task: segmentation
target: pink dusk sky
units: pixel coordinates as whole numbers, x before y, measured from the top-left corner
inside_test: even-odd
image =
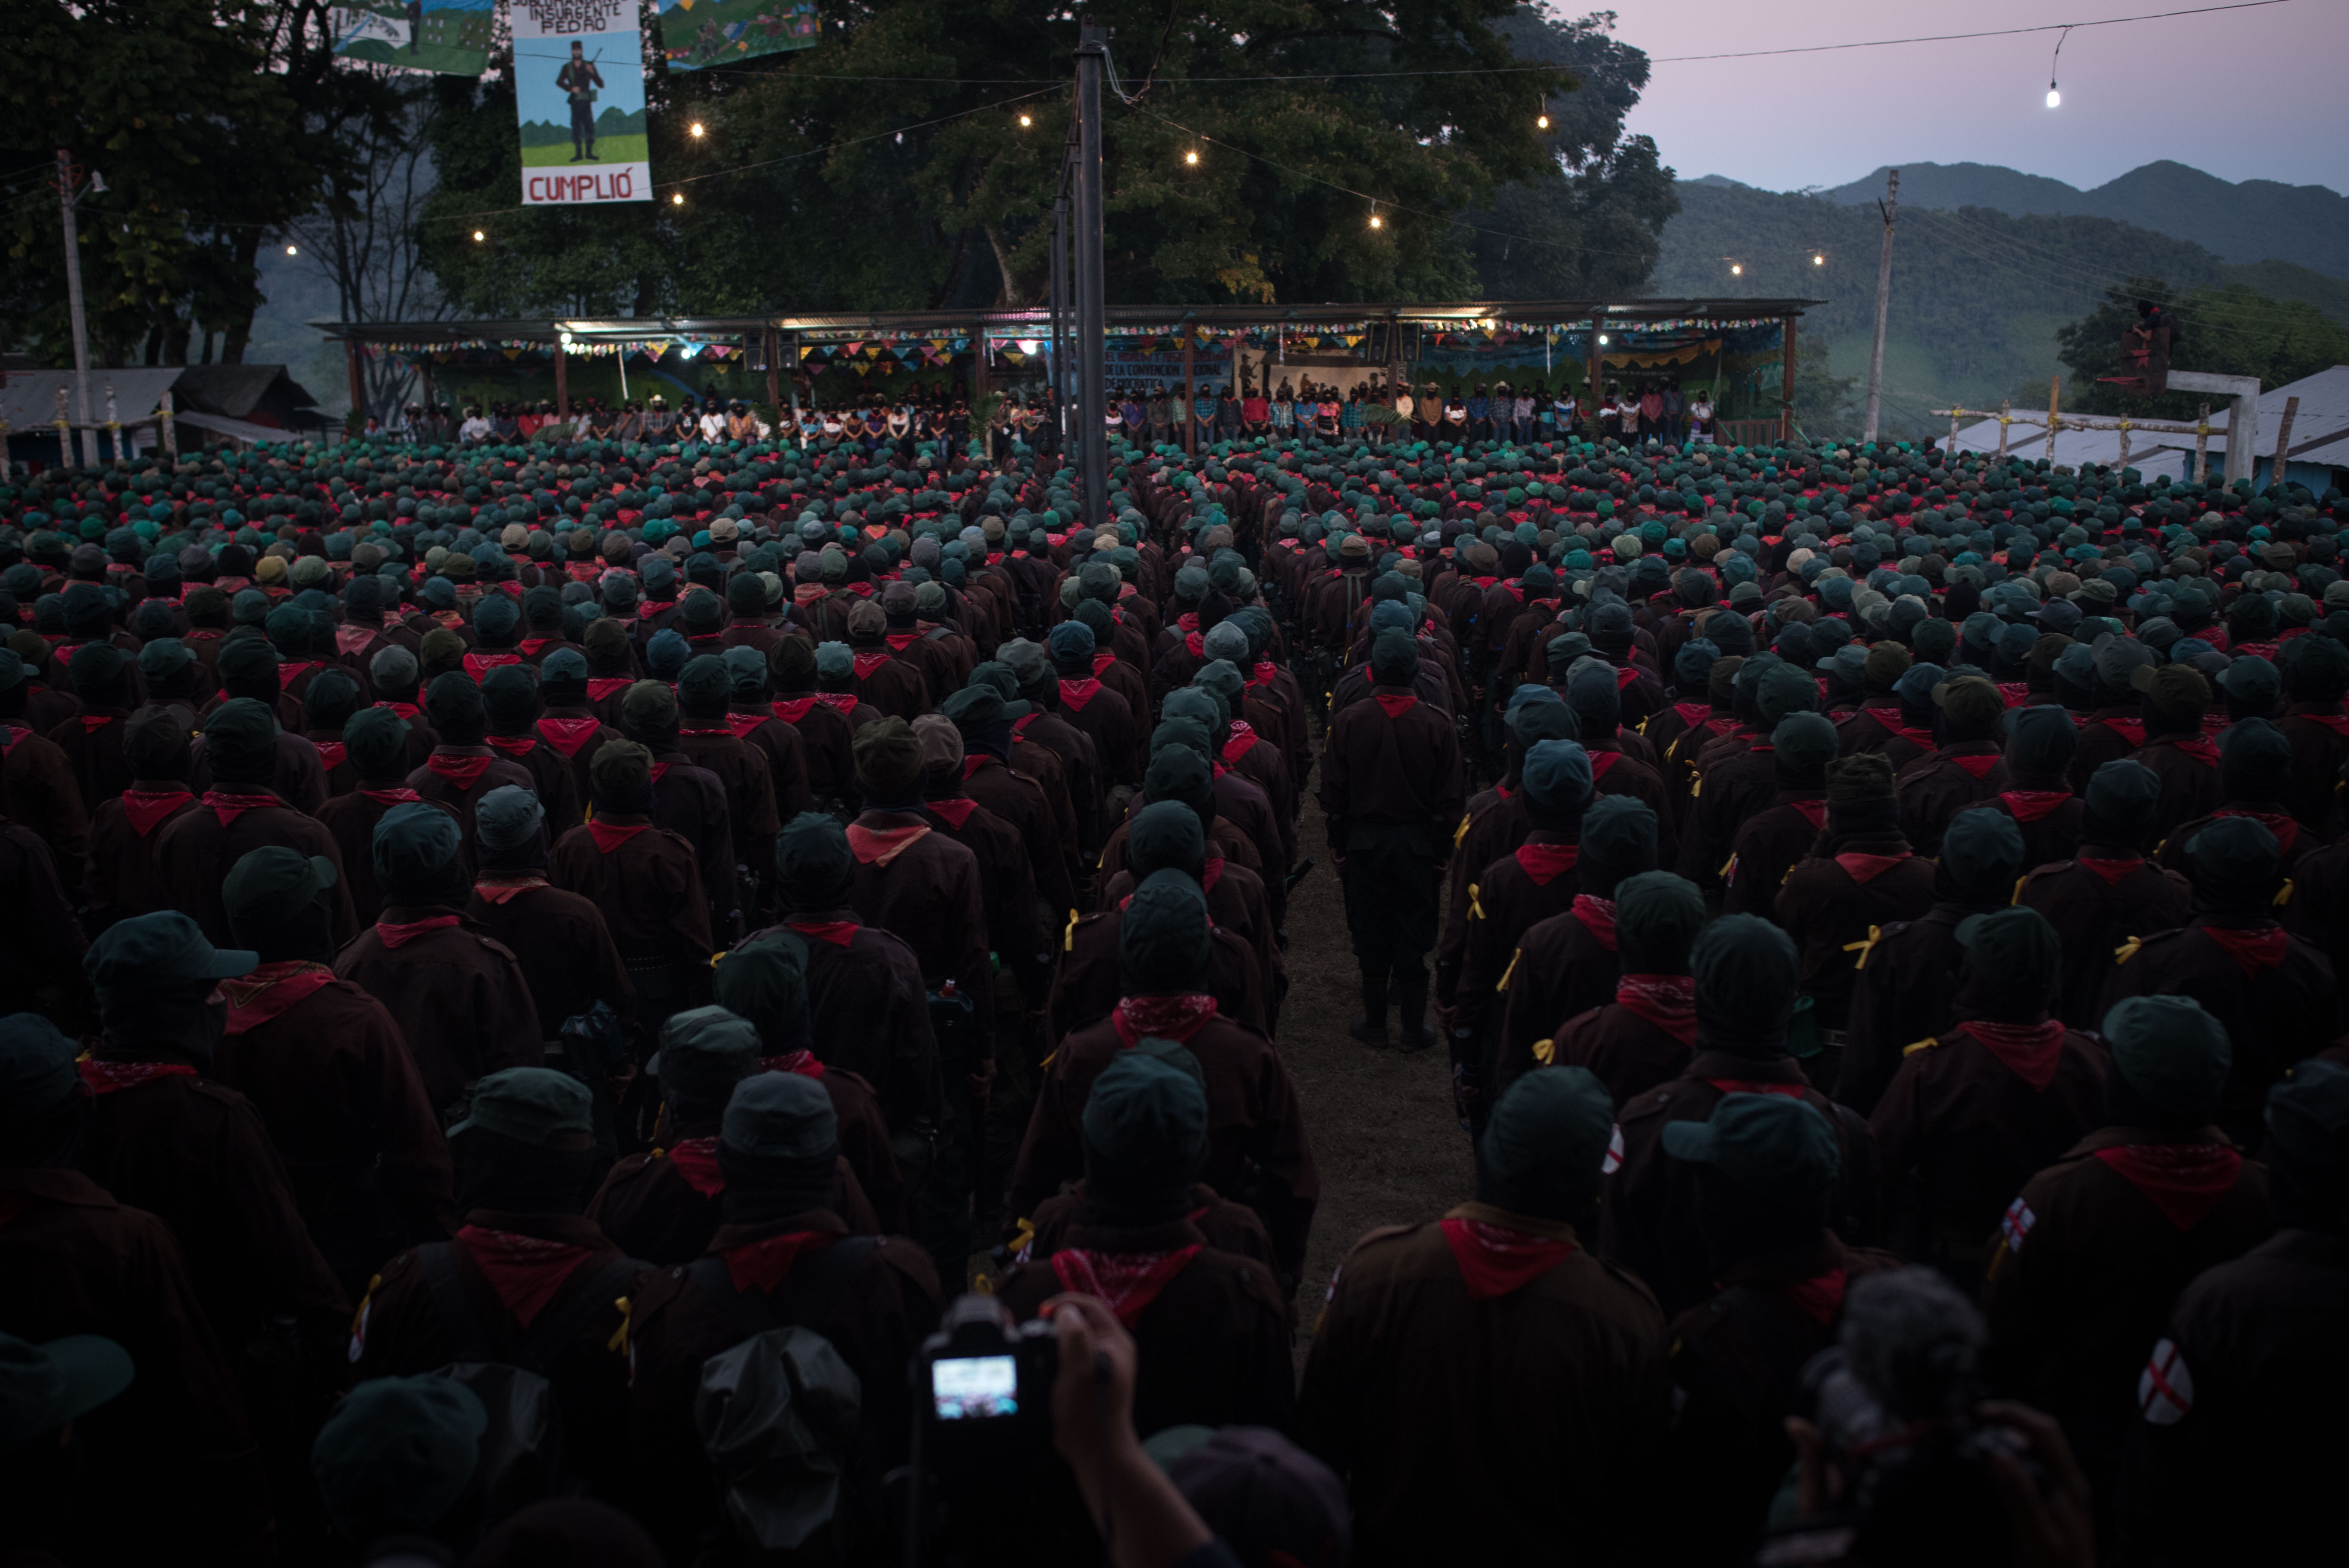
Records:
[[[2054,33],[1751,59],[1669,63],[1671,57],[2081,21],[2192,5],[2196,0],[2079,0],[2054,9],[2024,0],[1982,0],[1957,8],[1903,0],[1807,0],[1789,5],[1739,0],[1619,0],[1618,35],[1659,62],[1629,129],[1650,135],[1682,179],[1717,174],[1772,191],[1845,184],[1889,162],[1995,163],[2091,189],[2147,162],[2171,159],[2233,181],[2258,178],[2349,191],[2349,96],[2339,86],[2349,43],[2349,5],[2341,0],[2291,0],[2263,8],[2073,30],[2061,53],[2061,108],[2044,107]]]

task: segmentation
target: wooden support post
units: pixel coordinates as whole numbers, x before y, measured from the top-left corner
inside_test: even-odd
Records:
[[[567,347],[558,339],[554,346],[554,363],[556,396],[556,412],[558,418],[567,418],[570,411],[567,385]]]
[[[352,411],[357,416],[363,432],[367,411],[361,360],[361,346],[356,338],[346,338],[349,398]]]
[[[1779,422],[1779,441],[1784,442],[1792,439],[1794,419],[1793,407],[1795,392],[1797,335],[1796,316],[1783,317],[1782,402]]]
[[[159,407],[159,415],[160,425],[160,438],[163,449],[175,463],[178,456],[173,393],[168,388],[162,393]]]
[[[1583,401],[1585,416],[1593,429],[1598,428],[1598,410],[1603,378],[1603,351],[1600,339],[1604,334],[1605,317],[1602,313],[1592,316],[1588,331],[1587,383]]]
[[[779,334],[770,327],[764,333],[767,375],[768,406],[780,411],[781,403],[780,354],[781,346]]]
[[[2046,457],[2052,468],[2056,452],[2055,438],[2060,427],[2060,377],[2051,377],[2046,438]]]
[[[2196,432],[2197,437],[2194,463],[2191,472],[2192,482],[2207,483],[2207,454],[2210,427],[2209,423],[2209,405],[2206,402],[2199,406],[2199,412]]]
[[[2121,470],[2127,470],[2129,456],[2131,422],[2125,418],[2118,422],[2119,449],[2117,468]]]
[[[1183,371],[1185,391],[1180,416],[1185,454],[1195,453],[1196,389],[1195,358],[1195,339],[1190,325],[1186,322],[1183,328]]]
[[[2283,484],[2288,459],[2292,430],[2295,420],[2299,398],[2295,396],[2288,398],[2281,418],[2277,445],[2270,476],[2270,487],[2280,487]]]

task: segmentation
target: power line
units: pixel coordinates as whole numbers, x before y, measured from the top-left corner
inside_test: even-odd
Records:
[[[2052,23],[1944,35],[1916,36],[1906,37],[1678,57],[1652,57],[1651,65],[1764,57],[2005,36],[2135,23],[2290,4],[2292,0],[2238,0],[2230,4],[2069,23]]]

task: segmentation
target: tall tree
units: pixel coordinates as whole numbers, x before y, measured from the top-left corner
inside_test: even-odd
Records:
[[[2205,287],[2178,299],[2159,277],[2137,276],[2106,291],[2104,301],[2088,315],[2056,330],[2060,359],[2074,371],[2064,399],[2066,407],[2080,412],[2190,420],[2208,396],[2177,391],[2148,399],[2097,378],[2126,374],[2121,337],[2137,319],[2137,300],[2168,301],[2178,335],[2169,357],[2173,368],[2259,377],[2264,387],[2283,385],[2349,360],[2349,332],[2313,304],[2272,299],[2241,284]]]
[[[650,209],[521,213],[510,87],[486,78],[436,149],[445,176],[425,253],[462,307],[607,309],[900,308],[1036,303],[1049,273],[1050,214],[1068,129],[1077,14],[1007,0],[818,0],[825,32],[819,48],[688,74],[656,68],[648,85],[653,167],[662,199]],[[1525,108],[1568,87],[1565,71],[1517,60],[1500,27],[1513,0],[1425,0],[1393,7],[1347,0],[1174,0],[1172,6],[1110,0],[1085,15],[1112,27],[1118,89],[1105,98],[1106,264],[1111,298],[1124,301],[1422,298],[1475,292],[1472,250],[1450,215],[1547,166],[1550,150]]]
[[[1500,26],[1518,57],[1555,64],[1570,73],[1579,89],[1538,99],[1523,94],[1524,113],[1549,120],[1542,135],[1553,156],[1546,169],[1502,187],[1490,209],[1463,215],[1462,223],[1471,229],[1481,293],[1496,299],[1582,298],[1637,292],[1645,285],[1659,256],[1663,226],[1681,209],[1672,170],[1663,165],[1651,138],[1625,135],[1624,121],[1650,77],[1646,54],[1613,37],[1615,12],[1595,12],[1573,20],[1557,19],[1532,5],[1520,5]]]

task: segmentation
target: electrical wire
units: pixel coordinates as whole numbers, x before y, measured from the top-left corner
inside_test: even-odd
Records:
[[[2051,23],[1943,35],[1917,36],[1907,37],[1676,57],[1651,57],[1651,65],[1754,58],[2016,36],[2054,31],[2127,24],[2283,5],[2292,0],[2235,0],[2236,3],[2077,22]]]

